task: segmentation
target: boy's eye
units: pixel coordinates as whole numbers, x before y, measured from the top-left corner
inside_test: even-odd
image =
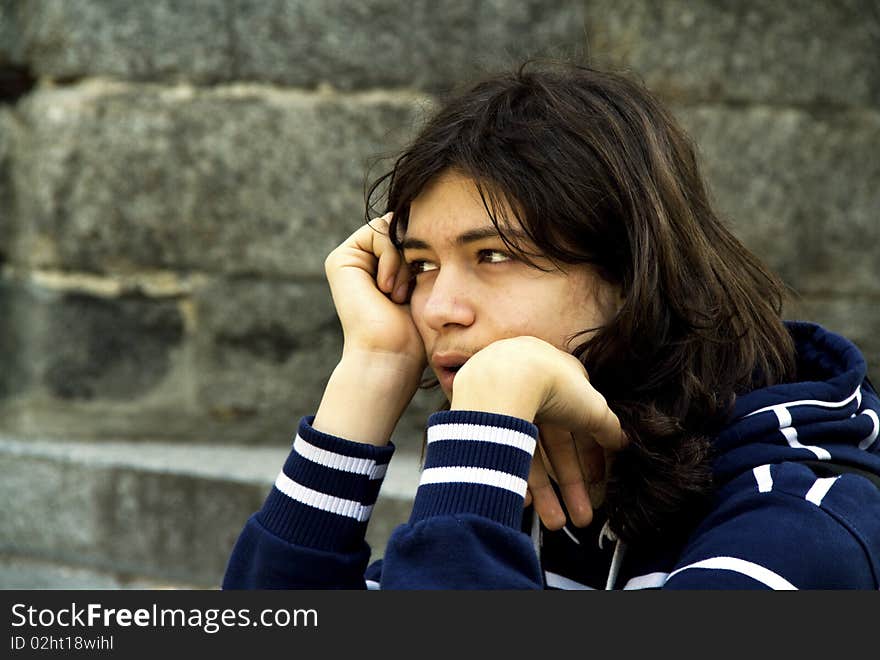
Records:
[[[490,249],[478,250],[477,257],[478,263],[488,263],[490,264],[508,262],[514,258],[508,253],[500,250]],[[407,263],[411,276],[416,276],[420,274],[432,271],[437,270],[438,266],[436,263],[425,260],[414,260]]]
[[[436,269],[437,267],[434,263],[424,260],[415,260],[408,263],[410,274],[413,276]]]
[[[480,250],[479,255],[481,261],[492,263],[500,263],[512,259],[511,255],[503,251],[490,249],[483,250]]]

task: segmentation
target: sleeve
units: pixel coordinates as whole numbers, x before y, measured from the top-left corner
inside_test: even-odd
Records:
[[[809,468],[793,463],[759,466],[724,489],[727,494],[696,531],[664,585],[665,589],[769,589],[780,590],[803,589],[877,589],[880,562],[880,491],[864,478],[851,475],[819,479]]]
[[[353,442],[322,433],[311,427],[313,417],[303,417],[290,453],[261,509],[249,518],[232,551],[222,584],[222,589],[365,589],[364,575],[371,550],[365,540],[366,528],[394,449],[392,444],[382,447]]]
[[[382,589],[542,589],[543,580],[538,558],[529,538],[521,529],[527,478],[538,435],[537,427],[526,420],[508,416],[475,411],[443,411],[429,417],[425,461],[409,522],[394,529],[386,548],[381,578]]]

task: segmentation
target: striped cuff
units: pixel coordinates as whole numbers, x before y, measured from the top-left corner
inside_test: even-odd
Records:
[[[428,422],[428,441],[424,466],[409,523],[414,523],[432,516],[469,513],[483,516],[517,529],[521,524],[528,474],[538,435],[537,427],[528,421],[514,417],[484,412],[455,410],[432,414]]]
[[[394,449],[392,444],[382,447],[354,442],[323,433],[312,428],[313,415],[301,419],[293,447],[271,491],[258,515],[260,523],[272,533],[292,544],[323,550],[339,551],[349,549],[362,542],[370,516]]]

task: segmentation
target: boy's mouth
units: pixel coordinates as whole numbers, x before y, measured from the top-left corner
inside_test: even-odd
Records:
[[[451,392],[453,382],[457,373],[470,357],[469,354],[455,352],[445,353],[436,353],[432,356],[431,363],[437,376],[441,386],[447,393]]]

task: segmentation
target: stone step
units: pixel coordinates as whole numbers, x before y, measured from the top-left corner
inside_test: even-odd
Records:
[[[110,588],[156,584],[174,588],[218,588],[233,544],[249,515],[259,509],[289,451],[289,447],[261,447],[188,445],[160,442],[79,442],[21,439],[0,435],[0,544],[0,588],[23,588],[22,582],[31,581],[34,588]],[[382,555],[390,530],[407,519],[418,480],[418,450],[402,449],[394,455],[367,534],[375,558]]]
[[[72,590],[87,589],[110,590],[155,590],[204,589],[204,585],[189,584],[178,580],[170,581],[136,575],[100,570],[56,562],[11,555],[0,555],[0,589],[7,590],[15,589],[30,590]]]

